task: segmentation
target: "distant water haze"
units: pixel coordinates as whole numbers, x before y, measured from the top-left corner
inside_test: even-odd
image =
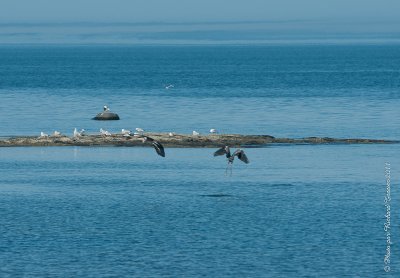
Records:
[[[356,21],[399,19],[400,3],[396,0],[383,0],[379,1],[367,0],[330,0],[326,1],[316,0],[282,0],[278,1],[268,0],[249,0],[245,1],[235,0],[228,1],[224,0],[205,0],[201,1],[189,0],[149,0],[145,1],[133,0],[117,0],[113,1],[103,0],[73,0],[65,1],[43,0],[34,1],[26,0],[2,0],[0,6],[0,19],[4,22],[78,22],[86,21],[93,22],[186,22],[194,21],[199,22],[242,21],[259,21],[300,20],[332,19],[339,20],[350,19]]]
[[[124,44],[218,44],[269,43],[306,42],[313,43],[381,42],[400,43],[400,22],[394,20],[390,21],[358,21],[346,20],[342,21],[332,20],[289,20],[287,21],[245,21],[237,22],[233,21],[221,22],[114,22],[40,22],[0,23],[0,43],[72,43],[76,44],[99,43]]]
[[[136,1],[120,0],[116,1],[90,0],[53,1],[49,0],[34,1],[22,0],[3,0],[0,4],[0,43],[78,43],[177,44],[199,44],[216,43],[220,44],[243,43],[318,42],[322,41],[327,42],[389,42],[398,41],[400,37],[400,2],[392,0],[376,1],[347,0],[325,1],[314,0],[294,1],[290,0],[272,1],[268,0],[230,1],[215,0],[193,1],[183,1],[179,0],[163,1],[154,0],[146,1]]]

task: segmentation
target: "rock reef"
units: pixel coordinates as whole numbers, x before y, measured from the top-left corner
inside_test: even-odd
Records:
[[[268,135],[250,135],[228,134],[195,135],[177,134],[171,136],[167,133],[146,133],[146,135],[151,137],[158,141],[166,147],[177,147],[181,148],[188,147],[208,147],[213,148],[228,145],[232,147],[260,147],[272,144],[389,144],[400,143],[400,141],[391,140],[369,139],[343,139],[324,137],[310,137],[294,139],[288,138],[278,138]],[[140,138],[132,136],[125,136],[121,134],[112,134],[111,136],[93,135],[87,135],[76,138],[64,136],[53,136],[45,137],[23,136],[13,137],[0,139],[0,147],[37,146],[145,146]]]

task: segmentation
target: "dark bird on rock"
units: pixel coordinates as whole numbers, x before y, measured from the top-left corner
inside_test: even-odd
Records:
[[[141,138],[143,143],[150,142],[156,151],[159,156],[165,157],[165,153],[163,145],[157,141],[152,138],[148,136],[137,134],[136,134],[133,136]]]
[[[225,146],[217,150],[214,154],[214,156],[218,156],[225,155],[228,160],[228,164],[225,172],[227,175],[228,168],[230,169],[231,175],[232,173],[232,165],[235,157],[236,155],[239,159],[240,160],[247,164],[249,163],[249,160],[243,150],[239,149],[238,149],[232,154],[231,154],[229,146]]]

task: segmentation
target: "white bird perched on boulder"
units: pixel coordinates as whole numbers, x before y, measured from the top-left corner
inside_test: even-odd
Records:
[[[200,133],[196,131],[194,131],[191,133],[195,136],[200,135]]]
[[[61,132],[57,131],[54,131],[53,136],[57,137],[61,136]]]
[[[169,136],[171,137],[175,136],[175,133],[173,132],[169,132]]]
[[[213,134],[217,133],[217,130],[212,128],[211,130],[210,128],[210,133],[214,133]]]
[[[100,129],[100,133],[105,136],[111,136],[111,133],[109,131],[103,130],[101,127]]]
[[[122,129],[121,132],[123,135],[130,135],[131,133],[131,131],[124,129]]]
[[[110,111],[109,107],[106,105],[103,106],[103,111],[105,112]]]
[[[40,133],[40,138],[47,138],[48,136],[49,135],[43,132]]]

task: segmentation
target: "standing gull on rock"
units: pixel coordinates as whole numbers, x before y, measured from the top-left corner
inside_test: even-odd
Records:
[[[122,129],[121,132],[122,135],[123,133],[123,136],[130,136],[131,135],[131,131],[130,130]]]
[[[135,129],[138,133],[142,135],[144,133],[144,129],[140,128],[135,128]]]
[[[118,114],[111,112],[108,106],[106,105],[104,106],[103,107],[103,112],[97,114],[93,119],[94,120],[100,120],[104,121],[109,120],[118,120],[120,119],[118,115]]]
[[[73,135],[74,138],[81,137],[83,134],[85,130],[83,129],[82,128],[80,132],[77,131],[77,128],[74,128]]]
[[[101,127],[100,129],[100,133],[105,136],[111,136],[111,133],[109,131],[105,130],[104,131]]]
[[[45,138],[49,137],[48,134],[47,134],[43,132],[40,133],[40,138]]]

